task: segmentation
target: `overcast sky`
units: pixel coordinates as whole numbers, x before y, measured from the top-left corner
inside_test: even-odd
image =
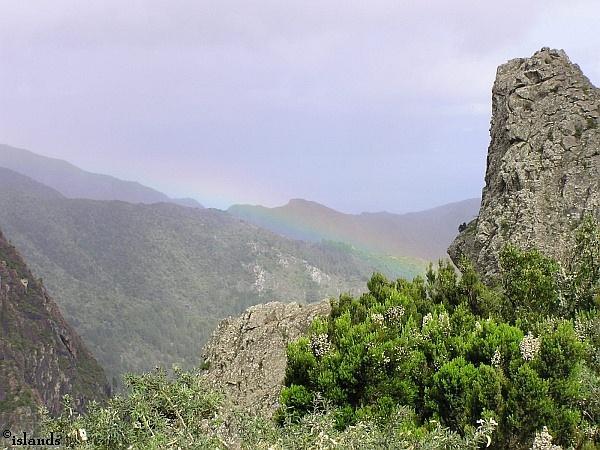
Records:
[[[299,197],[314,200],[346,212],[415,210],[481,195],[489,134],[491,88],[497,65],[515,57],[525,57],[544,46],[563,48],[597,86],[600,81],[600,1],[365,0],[109,1],[0,1],[0,142],[67,160],[82,168],[142,182],[173,196],[191,196],[208,206],[223,208],[233,203],[278,205]]]

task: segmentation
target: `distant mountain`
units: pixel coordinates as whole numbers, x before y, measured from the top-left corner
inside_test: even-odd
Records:
[[[57,306],[47,293],[42,283],[30,271],[19,254],[0,231],[0,341],[0,422],[4,428],[16,435],[23,430],[31,431],[38,419],[38,408],[44,405],[53,415],[60,411],[64,394],[70,394],[76,407],[80,411],[87,401],[105,399],[110,391],[104,372],[72,328],[64,320]]]
[[[273,300],[311,302],[347,291],[360,291],[374,270],[381,270],[392,276],[412,277],[423,270],[422,264],[406,259],[381,257],[340,244],[297,242],[239,220],[224,212],[210,209],[193,209],[165,203],[147,205],[113,201],[100,201],[66,198],[56,191],[8,169],[0,169],[0,225],[13,242],[17,244],[60,304],[65,316],[86,341],[96,356],[111,375],[150,368],[157,364],[190,366],[198,363],[202,347],[220,319],[241,312],[248,306]]]
[[[168,200],[172,203],[177,204],[181,206],[196,208],[204,208],[204,206],[194,199],[190,198],[175,198]],[[146,202],[141,202],[144,203]]]
[[[381,254],[436,260],[447,257],[446,250],[449,244],[457,234],[459,225],[470,220],[477,215],[481,201],[475,198],[445,205],[424,211],[404,214],[379,213],[345,214],[334,210],[315,202],[299,199],[292,200],[285,206],[270,208],[248,205],[234,205],[227,210],[234,216],[287,237],[316,242],[324,239],[344,242],[365,250]]]
[[[121,180],[115,177],[87,172],[65,161],[36,154],[27,150],[0,144],[0,166],[27,176],[56,190],[68,198],[82,198],[98,200],[119,200],[134,203],[145,203],[170,202],[191,207],[202,208],[201,204],[192,199],[171,199],[167,195],[136,182]]]

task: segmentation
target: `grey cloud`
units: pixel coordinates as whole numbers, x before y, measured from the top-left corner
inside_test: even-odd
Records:
[[[0,142],[23,146],[129,178],[140,178],[121,159],[139,163],[147,181],[184,195],[217,189],[201,181],[218,171],[219,185],[236,202],[249,193],[230,186],[231,181],[244,176],[259,196],[273,189],[280,197],[255,198],[253,202],[284,201],[283,197],[312,196],[349,208],[341,187],[362,176],[364,192],[355,193],[356,209],[401,209],[397,204],[422,206],[479,194],[487,142],[490,90],[496,66],[510,58],[528,55],[543,45],[563,47],[594,81],[600,79],[594,18],[600,16],[600,5],[596,0],[563,2],[557,0],[457,1],[335,0],[103,1],[99,2],[3,0],[0,6]],[[370,166],[372,156],[428,167],[412,171],[402,164],[392,173],[384,165],[365,174],[362,168]],[[443,191],[444,199],[427,193],[426,186],[436,179],[455,187]],[[160,172],[167,159],[172,170],[186,174],[176,181]],[[328,173],[337,171],[340,160],[345,164],[338,185],[327,178]],[[447,167],[467,166],[461,173],[445,173]],[[281,181],[276,172],[285,171],[289,178]],[[274,187],[261,187],[267,181]]]

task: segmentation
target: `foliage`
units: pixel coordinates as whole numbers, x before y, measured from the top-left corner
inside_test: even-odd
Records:
[[[240,429],[244,430],[242,437],[242,447],[250,449],[288,450],[315,449],[404,449],[424,450],[445,449],[478,449],[487,444],[497,424],[493,419],[482,420],[464,436],[454,432],[434,420],[420,426],[413,411],[405,407],[394,407],[390,412],[389,419],[385,425],[369,419],[360,420],[355,424],[342,429],[336,426],[336,421],[339,411],[326,404],[323,406],[316,402],[316,407],[296,421],[286,421],[282,427],[273,426],[273,422],[245,416]]]
[[[70,398],[66,395],[63,415],[54,419],[47,416],[42,428],[63,438],[63,444],[68,448],[91,448],[106,449],[125,448],[148,449],[175,448],[190,448],[189,443],[194,443],[193,448],[205,448],[218,446],[221,442],[214,436],[210,436],[206,431],[209,420],[215,414],[220,398],[214,393],[207,390],[196,374],[175,369],[173,379],[168,378],[164,370],[158,370],[141,375],[125,375],[124,380],[130,392],[111,398],[107,405],[90,404],[86,415],[79,415],[73,411]]]
[[[308,334],[287,346],[286,386],[281,392],[281,404],[274,421],[236,410],[204,386],[201,378],[196,374],[176,370],[172,380],[162,371],[125,378],[130,391],[112,399],[106,406],[92,405],[86,415],[76,415],[69,407],[60,418],[46,420],[45,429],[68,437],[68,445],[75,448],[178,448],[319,449],[392,449],[532,448],[539,449],[567,447],[589,449],[600,447],[600,318],[595,307],[597,257],[579,247],[580,258],[574,256],[565,268],[538,252],[506,248],[502,254],[505,270],[494,288],[483,285],[467,260],[461,264],[461,277],[450,264],[440,263],[436,271],[431,268],[424,278],[389,280],[377,273],[368,281],[368,292],[357,298],[346,293],[331,301],[331,315],[315,319]],[[577,233],[589,240],[595,235],[583,226]]]
[[[225,449],[230,448],[283,450],[306,449],[418,449],[422,450],[445,449],[476,449],[488,442],[497,424],[493,419],[482,420],[463,437],[434,421],[419,425],[413,410],[398,406],[390,412],[394,420],[383,426],[371,420],[362,420],[340,431],[335,425],[338,411],[322,399],[314,398],[306,414],[296,420],[287,421],[282,428],[269,419],[257,417],[224,404],[220,396],[206,388],[198,374],[176,370],[174,379],[168,378],[163,370],[139,376],[126,376],[126,382],[130,389],[127,395],[115,397],[105,406],[93,404],[86,415],[79,415],[73,412],[70,397],[65,397],[65,413],[54,420],[46,415],[43,432],[60,436],[64,448],[89,449],[163,449],[167,448],[206,449]]]
[[[499,425],[492,442],[495,448],[528,448],[545,427],[556,443],[566,446],[600,445],[598,405],[599,355],[600,332],[596,302],[598,293],[600,258],[598,225],[587,218],[577,231],[572,259],[566,268],[535,250],[523,251],[509,246],[501,252],[502,276],[495,287],[485,287],[466,260],[462,265],[463,276],[459,277],[451,265],[440,263],[437,271],[430,269],[424,279],[390,281],[376,273],[368,283],[368,292],[357,298],[345,295],[331,301],[332,309],[329,318],[315,320],[308,336],[289,345],[286,384],[281,396],[282,405],[276,417],[281,423],[297,420],[309,411],[309,401],[319,395],[339,409],[335,424],[342,430],[364,419],[385,425],[396,407],[408,407],[414,410],[419,424],[438,419],[443,426],[462,435],[468,434],[482,417],[495,419]]]

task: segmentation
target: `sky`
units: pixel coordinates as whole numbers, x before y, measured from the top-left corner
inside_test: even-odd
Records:
[[[489,135],[491,90],[497,66],[512,58],[529,56],[542,47],[563,48],[597,87],[600,81],[599,1],[595,0],[412,1],[390,0],[214,0],[129,1],[0,0],[0,142],[69,161],[84,169],[141,182],[175,197],[193,197],[209,207],[226,208],[234,202],[278,206],[295,197],[313,200],[345,212],[379,211],[402,212],[418,210],[481,195]]]

